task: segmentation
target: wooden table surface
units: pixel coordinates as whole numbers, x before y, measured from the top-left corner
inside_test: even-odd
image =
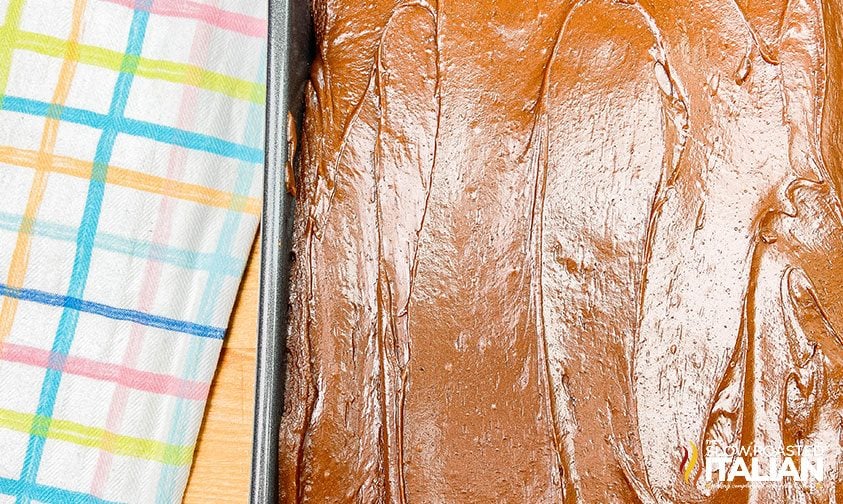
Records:
[[[220,362],[210,393],[205,419],[200,433],[192,469],[184,499],[185,503],[193,504],[218,503],[248,503],[251,455],[255,368],[256,332],[258,294],[259,247],[255,246],[252,251],[220,358]]]

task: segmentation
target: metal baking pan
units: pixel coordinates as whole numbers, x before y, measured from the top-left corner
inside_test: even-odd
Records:
[[[254,429],[250,497],[251,504],[275,504],[278,500],[278,433],[283,404],[285,372],[285,352],[289,298],[290,243],[295,200],[286,191],[286,164],[288,156],[287,117],[289,112],[301,124],[305,89],[313,47],[309,0],[269,0],[269,10],[264,180],[264,196],[261,231],[261,258]]]

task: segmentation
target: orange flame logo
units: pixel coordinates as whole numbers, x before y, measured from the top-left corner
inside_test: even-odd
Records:
[[[691,475],[692,475],[698,460],[698,449],[695,443],[691,440],[690,445],[691,449],[690,454],[686,447],[683,447],[683,457],[679,467],[679,472],[683,475],[685,483],[689,483]]]

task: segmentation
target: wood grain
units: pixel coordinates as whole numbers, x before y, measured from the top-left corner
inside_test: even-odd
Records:
[[[218,368],[211,390],[204,423],[200,432],[193,466],[184,498],[184,503],[191,504],[224,503],[244,503],[248,501],[251,456],[255,365],[257,308],[258,304],[259,249],[257,240],[250,255],[244,279],[241,285],[230,326],[222,351]]]

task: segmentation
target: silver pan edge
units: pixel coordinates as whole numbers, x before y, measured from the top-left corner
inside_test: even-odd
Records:
[[[288,158],[287,115],[291,112],[301,125],[304,91],[309,71],[312,47],[312,34],[308,0],[269,0],[268,48],[263,209],[261,231],[261,253],[254,422],[250,498],[250,504],[275,504],[278,500],[278,433],[283,404],[288,324],[290,247],[295,200],[287,193],[285,164]]]

